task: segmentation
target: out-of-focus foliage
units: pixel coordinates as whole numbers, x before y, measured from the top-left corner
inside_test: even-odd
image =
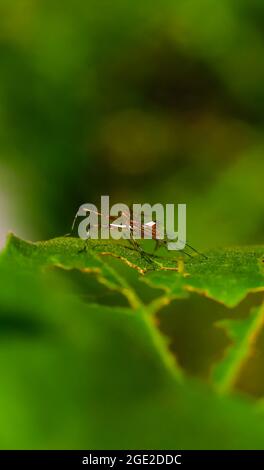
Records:
[[[208,254],[208,258],[177,256],[177,260],[156,258],[152,266],[137,253],[112,243],[92,245],[92,249],[80,253],[82,241],[63,238],[32,245],[12,236],[0,260],[0,347],[2,356],[0,398],[0,446],[29,448],[84,447],[150,447],[236,448],[263,447],[263,416],[255,416],[255,403],[240,395],[264,398],[264,357],[262,319],[264,200],[263,196],[264,152],[263,130],[264,100],[264,4],[259,0],[143,0],[139,2],[132,0],[74,0],[0,0],[0,242],[2,246],[8,229],[28,240],[48,240],[68,232],[77,208],[86,201],[99,205],[101,195],[110,194],[110,202],[187,203],[187,231],[189,244]],[[211,383],[201,387],[189,375]],[[218,397],[219,392],[231,393],[232,397]]]
[[[87,269],[83,264],[85,260],[79,252],[80,244],[69,240],[64,241],[64,252],[60,254],[60,240],[31,245],[12,237],[0,260],[0,275],[2,288],[0,296],[0,323],[1,335],[0,354],[2,358],[0,403],[3,408],[1,417],[0,446],[6,448],[161,448],[170,449],[175,447],[186,448],[261,448],[264,429],[263,417],[257,414],[251,404],[229,398],[222,399],[216,394],[203,388],[191,380],[182,377],[182,373],[167,346],[167,342],[155,324],[151,315],[164,300],[163,296],[155,299],[151,305],[144,304],[130,286],[122,289],[106,279],[109,267],[105,264],[105,271],[100,270],[98,279],[110,288],[116,288],[130,300],[130,307],[110,307],[83,301],[76,296],[72,282],[64,280],[56,273],[49,270],[53,267],[82,269],[88,277],[92,254],[85,253]],[[233,349],[237,364],[244,359],[237,346]],[[256,321],[250,321],[251,336],[257,330]],[[239,338],[237,342],[243,341],[245,356],[247,347],[246,341]],[[120,283],[126,286],[126,282],[120,274]],[[80,264],[75,265],[79,254]],[[112,276],[118,277],[112,269]]]
[[[225,392],[229,391],[237,380],[243,366],[250,356],[250,355],[254,355],[254,347],[258,336],[263,326],[263,322],[264,318],[263,313],[263,306],[253,310],[253,312],[245,319],[239,321],[237,320],[227,320],[219,322],[219,326],[225,328],[228,334],[232,339],[234,344],[229,349],[222,362],[218,364],[214,371],[214,379],[220,391]]]
[[[115,1],[89,2],[65,0],[63,10],[60,3],[49,0],[2,0],[0,7],[0,37],[1,65],[0,84],[1,110],[1,168],[3,172],[3,187],[12,198],[15,209],[10,213],[12,228],[20,227],[30,236],[45,238],[65,232],[77,207],[88,200],[98,204],[101,194],[109,194],[113,201],[186,202],[188,206],[188,230],[191,243],[203,248],[232,243],[261,243],[263,227],[263,143],[262,132],[264,67],[263,62],[264,43],[262,21],[264,10],[261,2],[218,0],[147,1]]]

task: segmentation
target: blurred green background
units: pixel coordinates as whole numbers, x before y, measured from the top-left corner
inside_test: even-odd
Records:
[[[0,172],[1,236],[3,241],[7,229],[12,229],[20,235],[33,239],[45,239],[67,232],[76,210],[82,202],[98,203],[101,194],[109,194],[112,202],[186,202],[188,206],[188,238],[193,245],[202,249],[220,245],[259,243],[263,241],[263,173],[264,45],[263,28],[264,8],[261,0],[211,0],[147,1],[67,1],[62,3],[46,0],[0,0],[0,127],[1,139]]]
[[[199,250],[220,246],[263,243],[264,217],[263,179],[264,171],[264,27],[264,3],[260,0],[142,0],[138,2],[131,0],[80,0],[59,2],[52,0],[0,0],[0,245],[4,245],[6,234],[10,229],[19,236],[32,240],[48,239],[68,232],[77,208],[84,202],[99,204],[101,195],[109,194],[112,202],[187,203],[188,241]],[[19,392],[25,395],[18,413],[21,426],[26,424],[25,441],[18,430],[15,435],[11,424],[2,442],[9,448],[18,443],[23,446],[85,446],[86,436],[79,424],[86,407],[86,384],[81,383],[86,364],[80,370],[80,410],[76,401],[76,390],[68,392],[64,402],[69,414],[65,420],[65,436],[55,429],[52,436],[49,432],[49,418],[64,421],[64,410],[60,411],[61,397],[53,389],[57,371],[61,369],[60,385],[66,388],[76,378],[74,366],[68,378],[66,360],[74,362],[69,345],[65,349],[48,382],[50,395],[46,415],[44,396],[41,415],[34,396],[43,393],[38,360],[42,360],[47,374],[54,364],[47,340],[42,349],[36,349],[31,371],[36,384],[31,388],[23,377],[13,377],[18,353],[22,365],[33,356],[17,339],[11,349],[4,341],[4,352],[15,367],[6,370],[6,383],[1,392],[1,407],[9,420],[17,384]],[[170,339],[171,348],[189,374],[200,376],[207,380],[213,360],[220,357],[228,341],[224,335],[213,328],[214,321],[227,316],[227,309],[195,295],[188,300],[172,304],[160,314],[160,328]],[[255,396],[264,396],[263,350],[254,366],[249,367],[238,388]],[[261,301],[254,297],[234,311],[234,317],[243,318],[251,304]],[[84,279],[73,282],[80,287],[81,283],[95,296],[98,285]],[[119,300],[107,297],[104,287],[100,302],[117,305]],[[46,291],[40,292],[44,319],[51,307],[45,305]],[[73,442],[69,429],[76,424],[80,433]],[[101,360],[95,333],[90,342]],[[11,312],[16,311],[12,292],[7,303]],[[133,430],[138,433],[136,421],[140,414],[135,401],[136,417]],[[27,299],[32,313],[38,309]],[[165,437],[154,445],[167,445]],[[98,446],[97,437],[91,437],[91,444]],[[192,435],[190,444],[201,445]],[[145,399],[152,413],[152,400]],[[88,429],[87,436],[93,436],[94,429]],[[91,399],[99,393],[95,386]],[[141,296],[148,295],[141,285]],[[27,414],[33,400],[32,415]],[[128,443],[122,434],[120,443]],[[34,426],[41,428],[34,436]],[[25,326],[26,338],[31,330]],[[111,422],[114,412],[106,418]],[[204,331],[197,337],[198,328]],[[125,274],[133,280],[133,273]],[[98,425],[98,437],[102,428]]]

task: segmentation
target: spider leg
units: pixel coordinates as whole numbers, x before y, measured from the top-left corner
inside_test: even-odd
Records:
[[[168,240],[164,239],[156,239],[156,245],[154,251],[154,252],[156,251],[164,245],[166,248],[168,244]],[[184,250],[179,250],[190,258],[194,258],[193,257],[191,254]],[[186,244],[186,246],[190,246],[188,245]],[[197,250],[192,249],[195,251]]]
[[[154,252],[155,252],[163,245],[164,241],[160,239],[156,239],[155,242]]]
[[[154,263],[152,258],[151,255],[145,252],[137,241],[138,240],[134,239],[133,235],[131,233],[131,238],[130,236],[129,241],[135,250],[145,259],[152,264]]]
[[[208,259],[208,257],[204,254],[200,252],[191,246],[190,244],[186,243],[187,248],[188,247],[193,251],[199,255],[205,257],[203,258]]]

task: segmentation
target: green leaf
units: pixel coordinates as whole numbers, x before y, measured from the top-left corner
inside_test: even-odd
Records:
[[[206,253],[207,259],[200,256],[196,256],[191,259],[186,261],[183,268],[179,269],[179,273],[161,272],[163,273],[149,273],[145,278],[146,282],[154,287],[163,287],[169,297],[182,296],[184,291],[191,292],[195,292],[222,303],[229,307],[234,307],[250,292],[264,291],[264,278],[263,263],[264,247],[247,247],[240,248],[212,250]]]
[[[248,293],[264,290],[264,278],[263,261],[264,251],[263,247],[252,247],[212,250],[206,253],[207,258],[197,255],[184,261],[180,253],[177,259],[173,257],[157,257],[153,259],[153,263],[145,258],[138,252],[123,244],[109,241],[91,240],[87,243],[77,238],[58,238],[43,242],[31,243],[23,241],[11,234],[6,247],[1,256],[2,259],[14,260],[22,265],[36,267],[59,266],[69,270],[75,268],[87,272],[93,272],[98,276],[99,280],[111,288],[118,290],[128,297],[130,303],[137,304],[131,288],[122,276],[106,262],[108,257],[117,258],[131,267],[136,269],[143,280],[151,287],[163,289],[168,302],[176,297],[186,297],[189,292],[195,292],[222,303],[229,307],[235,307]]]
[[[56,276],[54,272],[34,273],[2,261],[0,268],[0,348],[1,370],[0,405],[1,414],[0,445],[1,449],[70,449],[126,449],[167,449],[263,448],[264,423],[262,417],[257,415],[253,406],[249,403],[227,397],[219,397],[210,390],[189,379],[182,382],[175,371],[173,360],[166,349],[163,338],[153,323],[153,317],[140,310],[84,304]]]
[[[66,268],[74,268],[86,270],[99,270],[103,267],[102,258],[108,256],[119,259],[142,274],[148,270],[161,269],[168,269],[177,271],[177,260],[168,258],[154,257],[152,261],[147,259],[139,252],[126,245],[126,243],[115,243],[111,241],[93,240],[84,241],[79,238],[61,237],[46,241],[31,243],[33,242],[27,242],[18,238],[14,235],[10,234],[4,251],[2,257],[14,257],[24,265],[26,257],[29,261],[30,259],[34,266],[61,265]]]
[[[167,269],[171,272],[177,271],[177,260],[173,259],[158,257],[153,257],[153,262],[148,260],[137,251],[130,249],[125,243],[121,244],[98,240],[89,240],[88,243],[78,238],[61,237],[46,241],[33,243],[22,240],[12,234],[10,234],[5,248],[1,255],[0,260],[10,262],[25,268],[30,269],[54,267],[59,267],[65,269],[77,269],[86,273],[94,273],[100,282],[110,289],[116,290],[125,296],[132,307],[137,309],[141,303],[135,291],[129,284],[123,275],[121,275],[107,263],[107,259],[112,258],[116,258],[130,267],[136,269],[140,275],[144,273],[148,270],[152,271],[158,270],[162,272]]]
[[[3,251],[0,259],[4,262],[14,263],[23,268],[30,269],[56,267],[67,269],[77,269],[83,272],[95,274],[100,282],[110,289],[116,290],[126,296],[131,305],[136,308],[140,303],[135,294],[123,277],[103,261],[103,256],[109,253],[105,251],[105,244],[98,242],[91,241],[88,246],[82,239],[62,237],[46,241],[33,243],[22,240],[10,233],[5,250]],[[121,250],[125,248],[110,245],[109,249],[113,256],[117,256],[123,259]],[[137,269],[142,269],[143,261]],[[129,258],[126,262],[131,265]]]
[[[264,276],[263,265],[264,247],[249,247],[241,248],[235,248],[214,250],[207,253],[208,259],[206,260],[195,258],[186,265],[186,272],[190,275],[187,279],[188,289],[201,293],[230,307],[234,307],[249,293],[264,290]]]
[[[219,391],[225,393],[231,391],[236,382],[243,367],[252,354],[256,340],[264,324],[264,304],[261,306],[253,309],[250,315],[246,318],[242,320],[223,320],[217,323],[217,325],[225,330],[232,343],[228,348],[224,357],[221,362],[216,365],[213,372],[213,381]]]

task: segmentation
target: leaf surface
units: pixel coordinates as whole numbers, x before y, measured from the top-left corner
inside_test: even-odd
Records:
[[[258,335],[263,327],[264,323],[264,305],[253,309],[251,313],[247,318],[240,320],[223,320],[217,323],[217,325],[225,330],[232,343],[226,351],[223,359],[215,367],[213,373],[213,380],[218,390],[225,393],[231,391],[243,367],[246,362],[254,352],[254,348]]]
[[[136,269],[144,281],[151,287],[163,289],[168,299],[172,299],[176,297],[184,297],[191,291],[204,295],[229,307],[235,307],[248,293],[264,290],[264,251],[263,247],[252,247],[212,250],[206,253],[207,258],[197,255],[185,261],[180,253],[177,257],[155,257],[152,262],[142,256],[138,251],[132,250],[124,244],[91,240],[88,244],[82,240],[74,238],[58,238],[43,242],[31,243],[19,239],[12,234],[1,258],[15,259],[16,263],[42,267],[53,266],[58,266],[68,269],[78,269],[88,272],[95,272],[100,279],[110,287],[121,290],[130,288],[123,278],[107,264],[106,259],[111,257],[117,258],[131,267]]]
[[[27,271],[18,266],[15,272],[11,264],[2,262],[0,266],[0,337],[1,378],[0,397],[1,414],[0,445],[1,449],[50,449],[54,448],[67,449],[116,449],[174,449],[263,448],[264,423],[261,415],[257,415],[253,406],[236,398],[220,397],[207,388],[190,379],[181,379],[177,372],[177,367],[153,321],[153,317],[140,309],[120,308],[84,303],[71,294],[70,287],[66,286],[49,271],[42,273]]]

